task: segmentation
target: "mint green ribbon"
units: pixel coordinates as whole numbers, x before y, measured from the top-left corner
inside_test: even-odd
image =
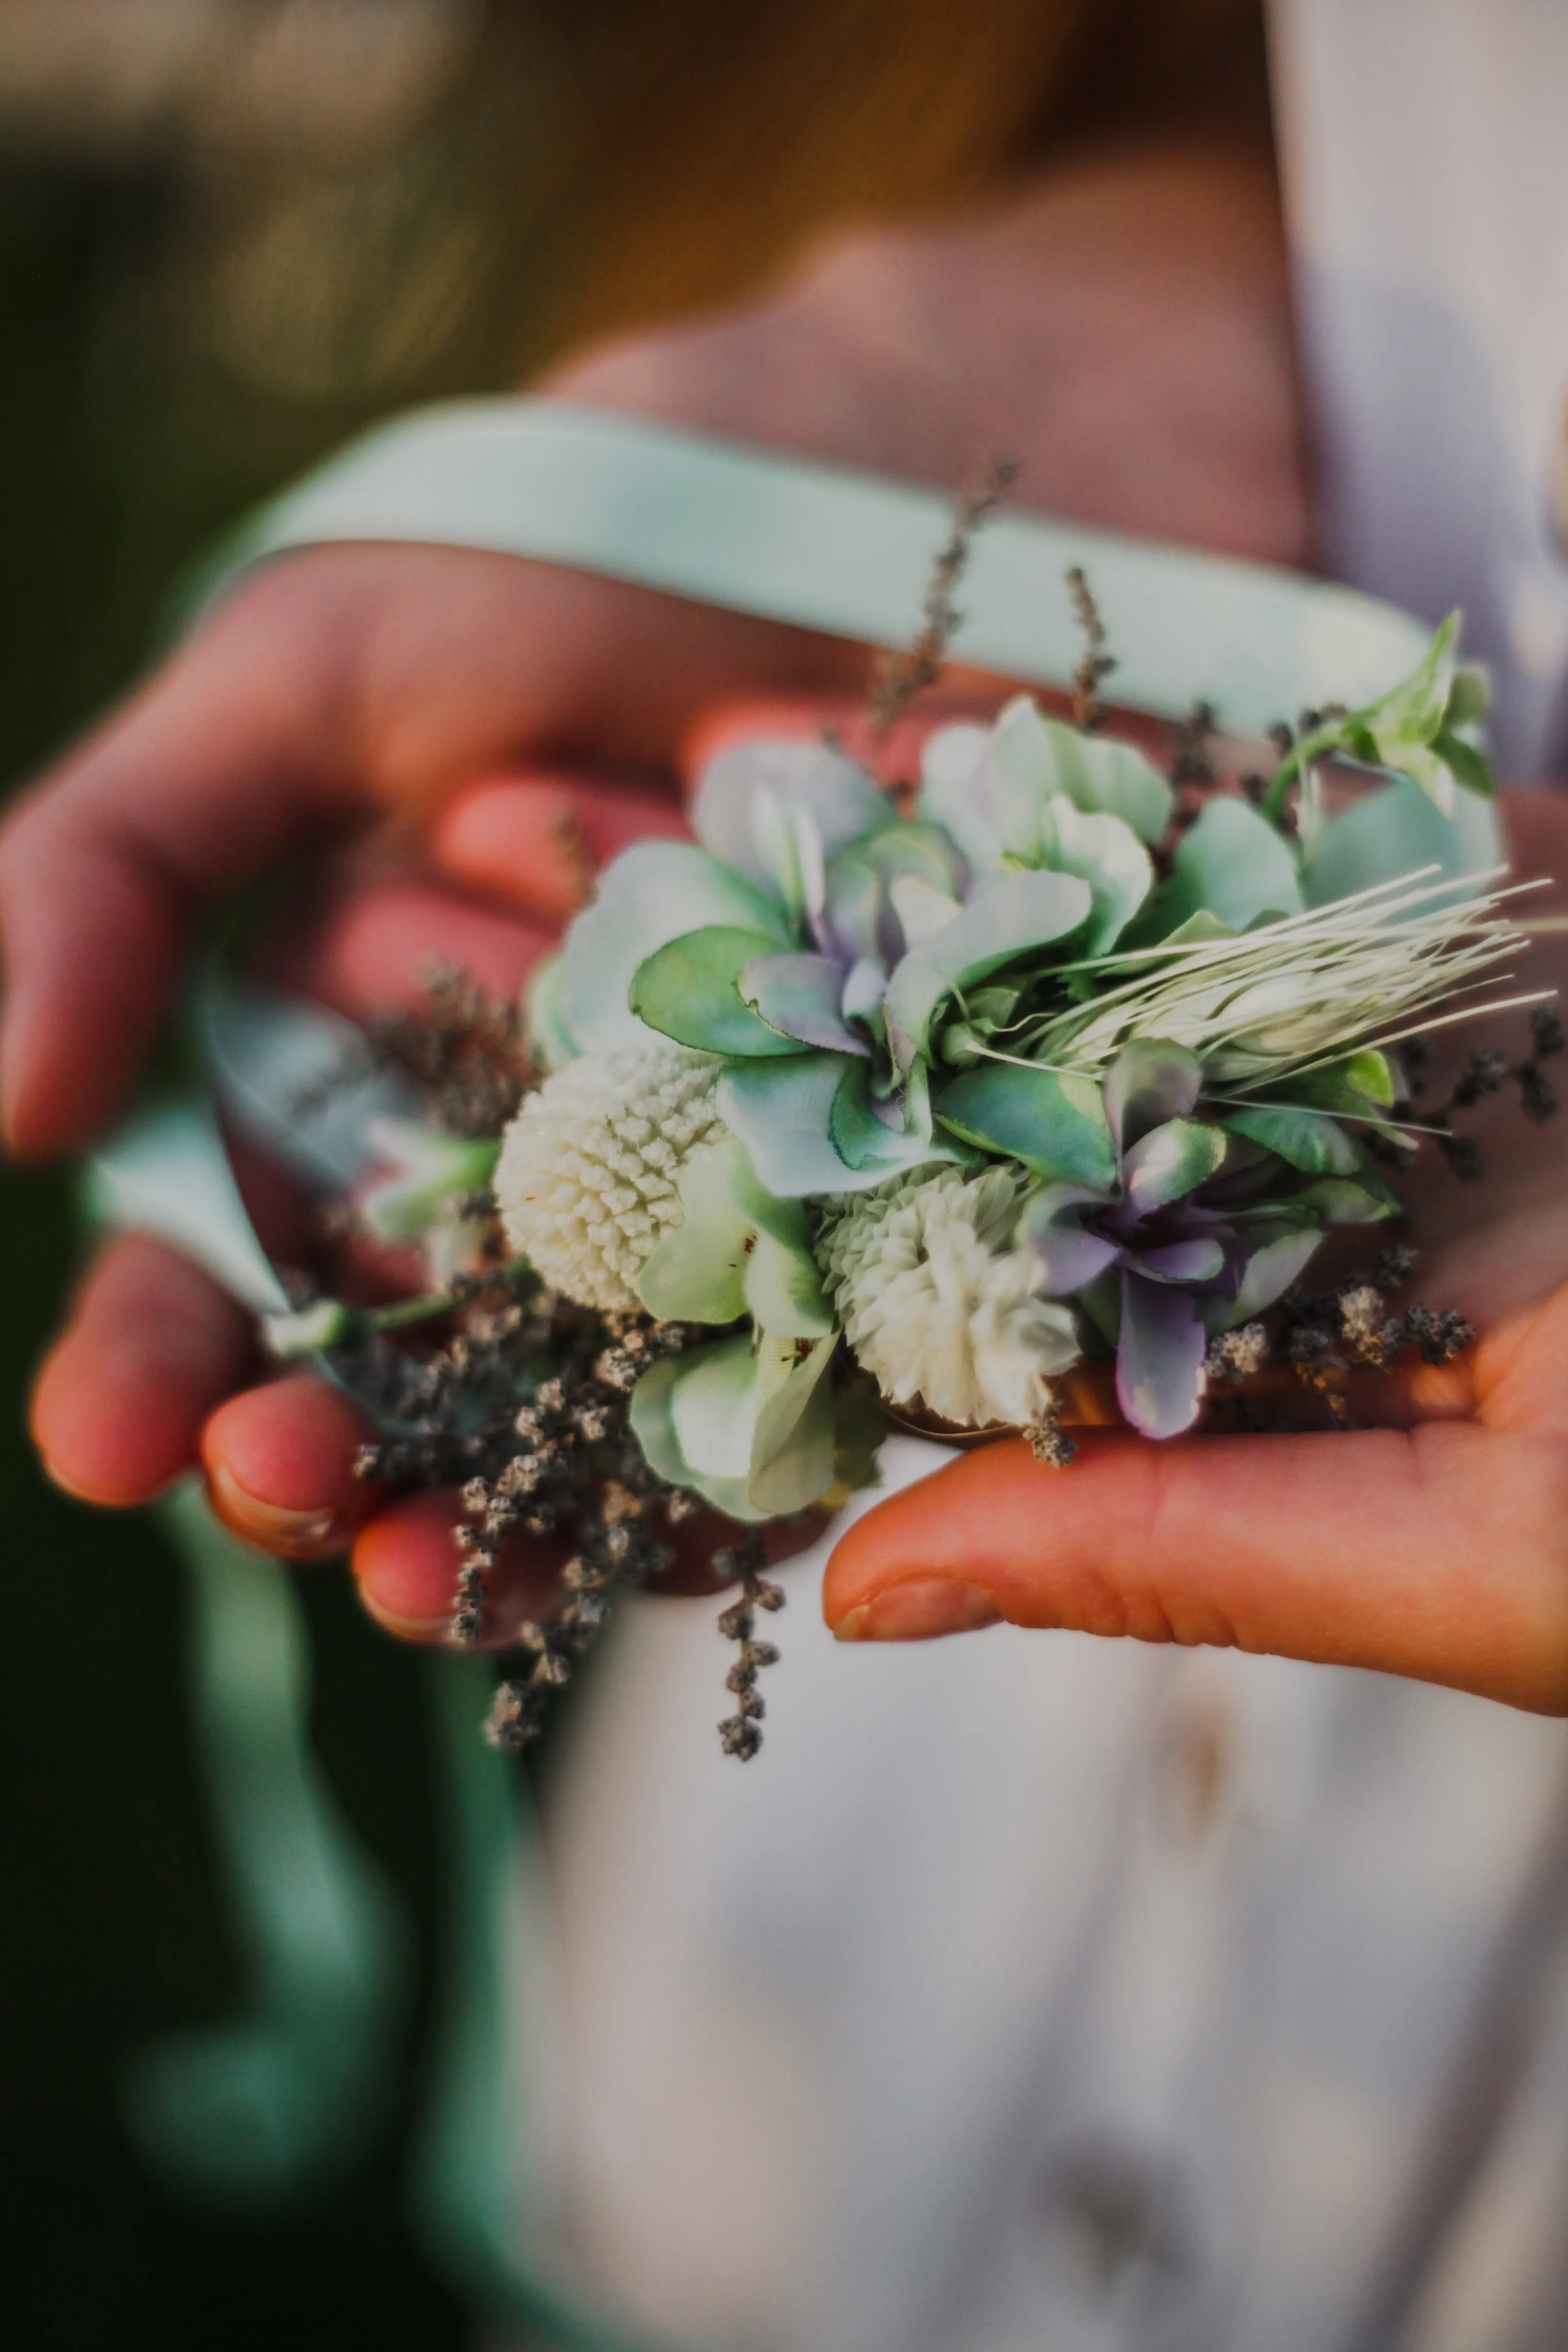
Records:
[[[511,553],[889,649],[907,645],[920,627],[921,593],[952,520],[947,499],[890,478],[724,443],[602,410],[535,398],[458,402],[412,413],[368,434],[264,509],[223,548],[200,586],[211,600],[255,562],[293,549],[342,541],[430,543]],[[953,659],[1028,683],[1064,685],[1082,654],[1064,573],[1083,566],[1102,611],[1117,661],[1116,698],[1152,714],[1184,715],[1202,695],[1227,727],[1250,735],[1327,701],[1370,702],[1411,671],[1426,649],[1431,631],[1398,610],[1355,592],[1279,570],[1005,510],[985,525],[963,579]]]

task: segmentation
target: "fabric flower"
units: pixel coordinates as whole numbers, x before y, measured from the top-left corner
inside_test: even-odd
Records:
[[[1023,1186],[1017,1172],[996,1167],[973,1179],[951,1169],[904,1177],[839,1205],[819,1239],[817,1256],[852,1349],[889,1400],[899,1404],[920,1398],[931,1411],[958,1427],[978,1427],[999,1422],[1026,1424],[1040,1418],[1049,1401],[1048,1380],[1068,1367],[1080,1353],[1072,1311],[1041,1298],[1042,1268],[1031,1250],[1013,1244]]]
[[[657,1243],[682,1220],[679,1180],[689,1155],[727,1133],[713,1103],[718,1064],[711,1055],[670,1047],[580,1058],[566,1065],[527,1098],[507,1131],[493,1182],[510,1246],[530,1260],[545,1282],[583,1304],[611,1311],[638,1308],[637,1276]]]
[[[1237,1146],[1222,1126],[1193,1118],[1203,1084],[1203,1068],[1194,1055],[1164,1041],[1140,1039],[1121,1052],[1103,1082],[1104,1107],[1117,1159],[1116,1181],[1109,1190],[1063,1183],[1044,1187],[1026,1204],[1021,1228],[1035,1255],[1041,1288],[1057,1296],[1082,1295],[1091,1318],[1116,1339],[1118,1397],[1128,1421],[1151,1438],[1177,1435],[1195,1420],[1202,1397],[1209,1324],[1255,1315],[1294,1280],[1320,1243],[1321,1232],[1269,1218],[1260,1223],[1247,1213],[1249,1203],[1194,1198],[1216,1178],[1233,1149],[1253,1167],[1268,1167],[1270,1154],[1243,1139]]]

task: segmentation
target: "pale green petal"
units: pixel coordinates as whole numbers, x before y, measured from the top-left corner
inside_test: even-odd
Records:
[[[1286,840],[1242,797],[1224,796],[1209,800],[1177,849],[1173,877],[1163,895],[1161,908],[1163,926],[1182,921],[1202,910],[1216,917],[1234,931],[1242,932],[1264,915],[1289,916],[1303,912],[1304,902],[1295,856]]]
[[[776,940],[753,929],[712,924],[672,939],[637,966],[627,992],[630,1010],[648,1028],[696,1050],[748,1058],[774,1058],[802,1051],[800,1041],[765,1022],[740,992],[739,979],[752,964],[776,954]]]
[[[774,1199],[758,1182],[742,1143],[732,1139],[703,1148],[685,1165],[679,1186],[684,1222],[658,1242],[640,1273],[638,1291],[649,1312],[661,1320],[729,1323],[750,1312],[758,1327],[784,1337],[821,1337],[836,1328],[820,1284],[805,1214],[797,1202]]]
[[[799,854],[794,830],[783,822],[784,813],[804,812],[813,818],[822,851],[829,859],[849,841],[899,819],[895,804],[856,763],[823,742],[765,739],[740,744],[719,753],[703,770],[692,805],[692,825],[704,847],[746,879],[771,892],[779,887],[779,855]]]
[[[629,1009],[629,991],[638,966],[670,940],[711,924],[755,931],[781,948],[793,944],[780,907],[704,850],[687,843],[662,841],[639,843],[614,861],[602,877],[595,900],[570,926],[563,955],[558,1000],[560,1022],[580,1053],[602,1054],[647,1046],[659,1038]]]
[[[559,952],[542,960],[533,969],[525,988],[524,1002],[526,1030],[530,1054],[536,1066],[550,1075],[578,1055],[581,1049],[565,1024],[560,1001],[563,958]]]
[[[1270,1105],[1227,1111],[1223,1123],[1228,1130],[1259,1145],[1297,1168],[1311,1175],[1355,1176],[1363,1166],[1363,1154],[1354,1140],[1334,1118],[1320,1112]]]
[[[832,1486],[835,1477],[835,1424],[833,1393],[829,1373],[837,1335],[820,1339],[805,1357],[793,1363],[784,1381],[766,1395],[757,1411],[748,1475],[748,1493],[752,1506],[773,1516],[808,1508]]]
[[[835,1101],[846,1070],[865,1067],[849,1055],[813,1052],[786,1060],[731,1066],[721,1077],[716,1093],[717,1108],[727,1125],[745,1142],[758,1177],[769,1192],[783,1199],[870,1189],[902,1161],[853,1170],[839,1154],[830,1137]],[[898,1151],[900,1137],[889,1130],[889,1152]]]
[[[1115,1181],[1116,1159],[1099,1087],[1092,1081],[1012,1065],[984,1063],[951,1081],[939,1094],[935,1107],[938,1120],[967,1143],[1016,1160],[1041,1177],[1106,1190]]]
[[[1436,867],[1433,879],[1479,876],[1508,862],[1495,805],[1468,791],[1458,795],[1451,818],[1446,818],[1415,782],[1402,778],[1364,793],[1326,824],[1303,881],[1309,904],[1321,907],[1427,867]]]
[[[1093,908],[1085,952],[1096,956],[1110,951],[1149,895],[1154,874],[1148,853],[1130,826],[1114,814],[1080,813],[1071,801],[1060,795],[1049,804],[1042,828],[1042,863],[1054,870],[1079,877],[1089,885]]]

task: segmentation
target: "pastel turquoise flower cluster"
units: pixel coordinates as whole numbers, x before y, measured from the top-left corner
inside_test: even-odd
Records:
[[[633,1399],[632,1423],[654,1469],[742,1520],[801,1509],[868,1477],[885,1406],[973,1428],[1049,1420],[1054,1383],[1081,1356],[1113,1357],[1122,1412],[1148,1437],[1174,1436],[1197,1418],[1212,1341],[1261,1314],[1299,1277],[1331,1228],[1381,1220],[1399,1206],[1364,1140],[1394,1132],[1398,1074],[1387,1050],[1507,952],[1497,924],[1476,924],[1477,877],[1499,863],[1472,727],[1479,698],[1444,628],[1420,672],[1371,709],[1323,720],[1286,755],[1300,823],[1277,822],[1285,793],[1214,793],[1182,830],[1170,785],[1135,744],[1067,726],[1020,696],[990,725],[949,725],[929,738],[913,801],[900,803],[835,744],[763,740],[725,751],[700,779],[690,843],[648,842],[618,857],[534,989],[535,1050],[552,1071],[509,1130],[495,1183],[511,1245],[568,1295],[714,1333],[647,1372]],[[1378,786],[1327,817],[1315,762],[1330,755],[1388,771]]]

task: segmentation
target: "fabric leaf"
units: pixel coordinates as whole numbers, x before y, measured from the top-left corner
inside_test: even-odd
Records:
[[[1017,1160],[1038,1175],[1106,1190],[1115,1181],[1116,1159],[1099,1090],[1090,1080],[1019,1066],[987,1061],[949,1080],[934,1101],[938,1122],[968,1144]]]
[[[740,976],[761,961],[795,963],[810,959],[773,956],[773,941],[754,930],[714,925],[674,938],[642,962],[633,976],[628,999],[630,1009],[647,1027],[687,1046],[731,1056],[763,1059],[799,1054],[802,1042],[769,1024],[741,997]]]

